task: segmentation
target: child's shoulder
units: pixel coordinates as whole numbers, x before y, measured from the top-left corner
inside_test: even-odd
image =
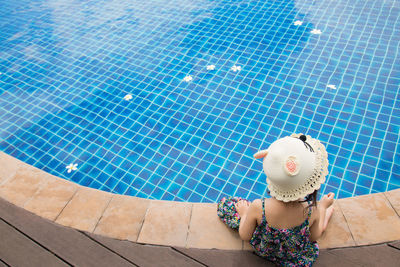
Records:
[[[250,204],[254,207],[257,208],[262,209],[262,201],[264,201],[264,199],[256,199]]]
[[[271,198],[265,198],[263,199],[257,199],[252,202],[252,204],[253,206],[258,208],[258,209],[262,210],[262,209],[263,203],[266,210],[272,206],[274,206],[273,200],[275,199]]]
[[[253,211],[262,214],[263,212],[263,203],[264,205],[264,209],[267,210],[270,205],[269,203],[270,199],[268,198],[264,198],[266,199],[257,199],[252,202],[251,205]]]
[[[258,225],[259,224],[261,223],[263,213],[262,204],[263,199],[255,199],[251,204],[251,210],[252,218],[256,220]]]
[[[255,213],[262,212],[262,199],[256,199],[251,202],[250,207],[251,212],[255,214]]]

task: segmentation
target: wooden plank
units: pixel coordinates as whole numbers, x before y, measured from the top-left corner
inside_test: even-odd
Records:
[[[133,264],[127,261],[111,251],[92,240],[77,230],[58,225],[24,210],[0,198],[0,217],[5,221],[19,230],[65,261],[75,266],[132,266]]]
[[[336,255],[330,252],[330,250],[320,250],[320,254],[318,258],[314,264],[312,265],[315,267],[329,267],[333,266],[348,267],[360,267],[363,265],[361,265],[356,262],[349,261],[349,260],[343,257],[339,257]]]
[[[12,266],[40,266],[44,263],[48,264],[48,266],[68,266],[67,264],[55,256],[47,250],[43,248],[22,234],[6,223],[2,220],[0,220],[0,257],[3,261]],[[0,264],[1,267],[1,261]]]
[[[394,242],[388,243],[389,246],[393,248],[398,249],[400,250],[400,241],[396,241]]]
[[[183,248],[179,248],[175,247],[175,249],[188,256],[208,266],[222,266],[220,267],[228,266],[250,266],[255,267],[260,266],[275,266],[274,264],[256,255],[250,251],[239,251],[219,250],[213,249],[209,250],[203,249],[197,249],[189,248],[191,249]]]
[[[363,266],[372,266],[398,267],[400,260],[400,254],[398,250],[389,246],[385,244],[380,245],[340,249],[331,250],[331,252],[339,258],[345,258],[352,262],[356,262]]]
[[[118,254],[136,264],[142,267],[161,266],[205,266],[201,264],[178,252],[177,252],[169,247],[165,247],[149,245],[144,245],[127,241],[113,239],[106,237],[93,234],[85,233],[89,236]]]

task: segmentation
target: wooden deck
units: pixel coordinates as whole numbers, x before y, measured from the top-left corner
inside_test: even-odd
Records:
[[[174,247],[156,246],[147,245],[113,239],[61,226],[18,207],[0,198],[0,266],[273,266],[272,264],[258,257],[249,251],[236,251],[188,249]],[[400,241],[390,243],[370,246],[326,250],[322,250],[319,258],[314,266],[399,266],[400,258]]]

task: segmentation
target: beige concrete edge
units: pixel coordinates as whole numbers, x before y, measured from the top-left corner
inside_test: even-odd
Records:
[[[8,198],[6,193],[1,191],[7,190],[7,183],[11,183],[18,170],[22,167],[26,168],[30,168],[37,174],[38,170],[46,177],[46,181],[36,184],[36,191],[31,198],[33,198],[47,183],[59,180],[62,184],[69,183],[71,187],[77,189],[67,193],[66,202],[59,211],[58,215],[53,218],[47,218],[40,213],[41,207],[36,207],[36,209],[28,209],[27,211],[31,212],[62,225],[106,236],[123,240],[129,240],[135,242],[142,243],[140,237],[148,215],[149,207],[165,209],[165,204],[180,207],[177,209],[184,209],[187,214],[188,205],[190,210],[187,226],[182,226],[187,228],[184,238],[186,243],[172,243],[167,240],[154,242],[147,240],[146,244],[162,245],[191,248],[214,249],[248,250],[251,248],[243,244],[238,247],[221,246],[221,240],[208,242],[199,245],[188,242],[194,224],[192,219],[194,207],[206,210],[210,210],[210,205],[216,204],[204,203],[186,203],[171,201],[155,200],[151,200],[128,196],[123,196],[85,187],[47,173],[8,155],[0,151],[0,161],[6,158],[8,162],[4,163],[0,162],[0,165],[9,165],[11,160],[16,169],[10,172],[6,178],[0,176],[0,197],[16,205],[26,209],[24,206]],[[107,212],[111,214],[109,210],[110,204],[117,198],[122,198],[129,199],[133,201],[143,201],[147,204],[142,208],[141,215],[143,217],[136,218],[136,232],[133,236],[110,233],[99,231],[101,223],[105,220],[104,216]],[[103,202],[97,207],[92,206],[96,204],[85,206],[71,204],[80,193],[89,191],[91,197],[94,195]],[[60,220],[66,210],[71,209],[80,209],[71,213],[74,218],[74,222],[81,220],[90,227],[83,227],[78,223],[75,225],[67,220]],[[400,188],[383,193],[371,194],[372,198],[379,194],[379,197],[391,195],[393,199],[400,200]],[[398,203],[393,203],[387,199],[400,222],[399,209]],[[324,249],[343,247],[340,245],[332,245],[328,241],[326,245],[322,245]],[[384,240],[372,240],[376,244],[393,241],[395,239],[386,239]],[[352,232],[351,237],[352,241],[350,247],[359,245],[355,241]],[[94,221],[90,221],[86,214],[94,214]],[[37,202],[41,205],[46,205],[46,202]],[[226,241],[235,239],[230,236]],[[205,227],[204,231],[208,231],[209,227]],[[359,197],[345,198],[347,200]],[[341,210],[341,216],[346,217]],[[352,230],[347,224],[346,228]],[[96,208],[98,212],[92,212]],[[349,247],[347,243],[344,247]],[[385,228],[385,225],[380,226]],[[119,223],[114,221],[112,223]]]

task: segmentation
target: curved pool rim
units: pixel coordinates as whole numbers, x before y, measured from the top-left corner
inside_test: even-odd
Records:
[[[240,240],[238,234],[224,225],[216,215],[216,204],[206,203],[195,203],[153,200],[115,194],[85,187],[47,173],[0,151],[0,197],[16,205],[59,224],[85,231],[123,240],[128,240],[140,243],[181,247],[209,249],[250,250],[250,246]],[[335,200],[335,212],[324,236],[318,241],[321,248],[347,247],[374,244],[398,240],[400,239],[400,188],[392,191]],[[360,220],[365,216],[369,216],[369,220]],[[362,225],[367,226],[366,230],[360,230]]]

